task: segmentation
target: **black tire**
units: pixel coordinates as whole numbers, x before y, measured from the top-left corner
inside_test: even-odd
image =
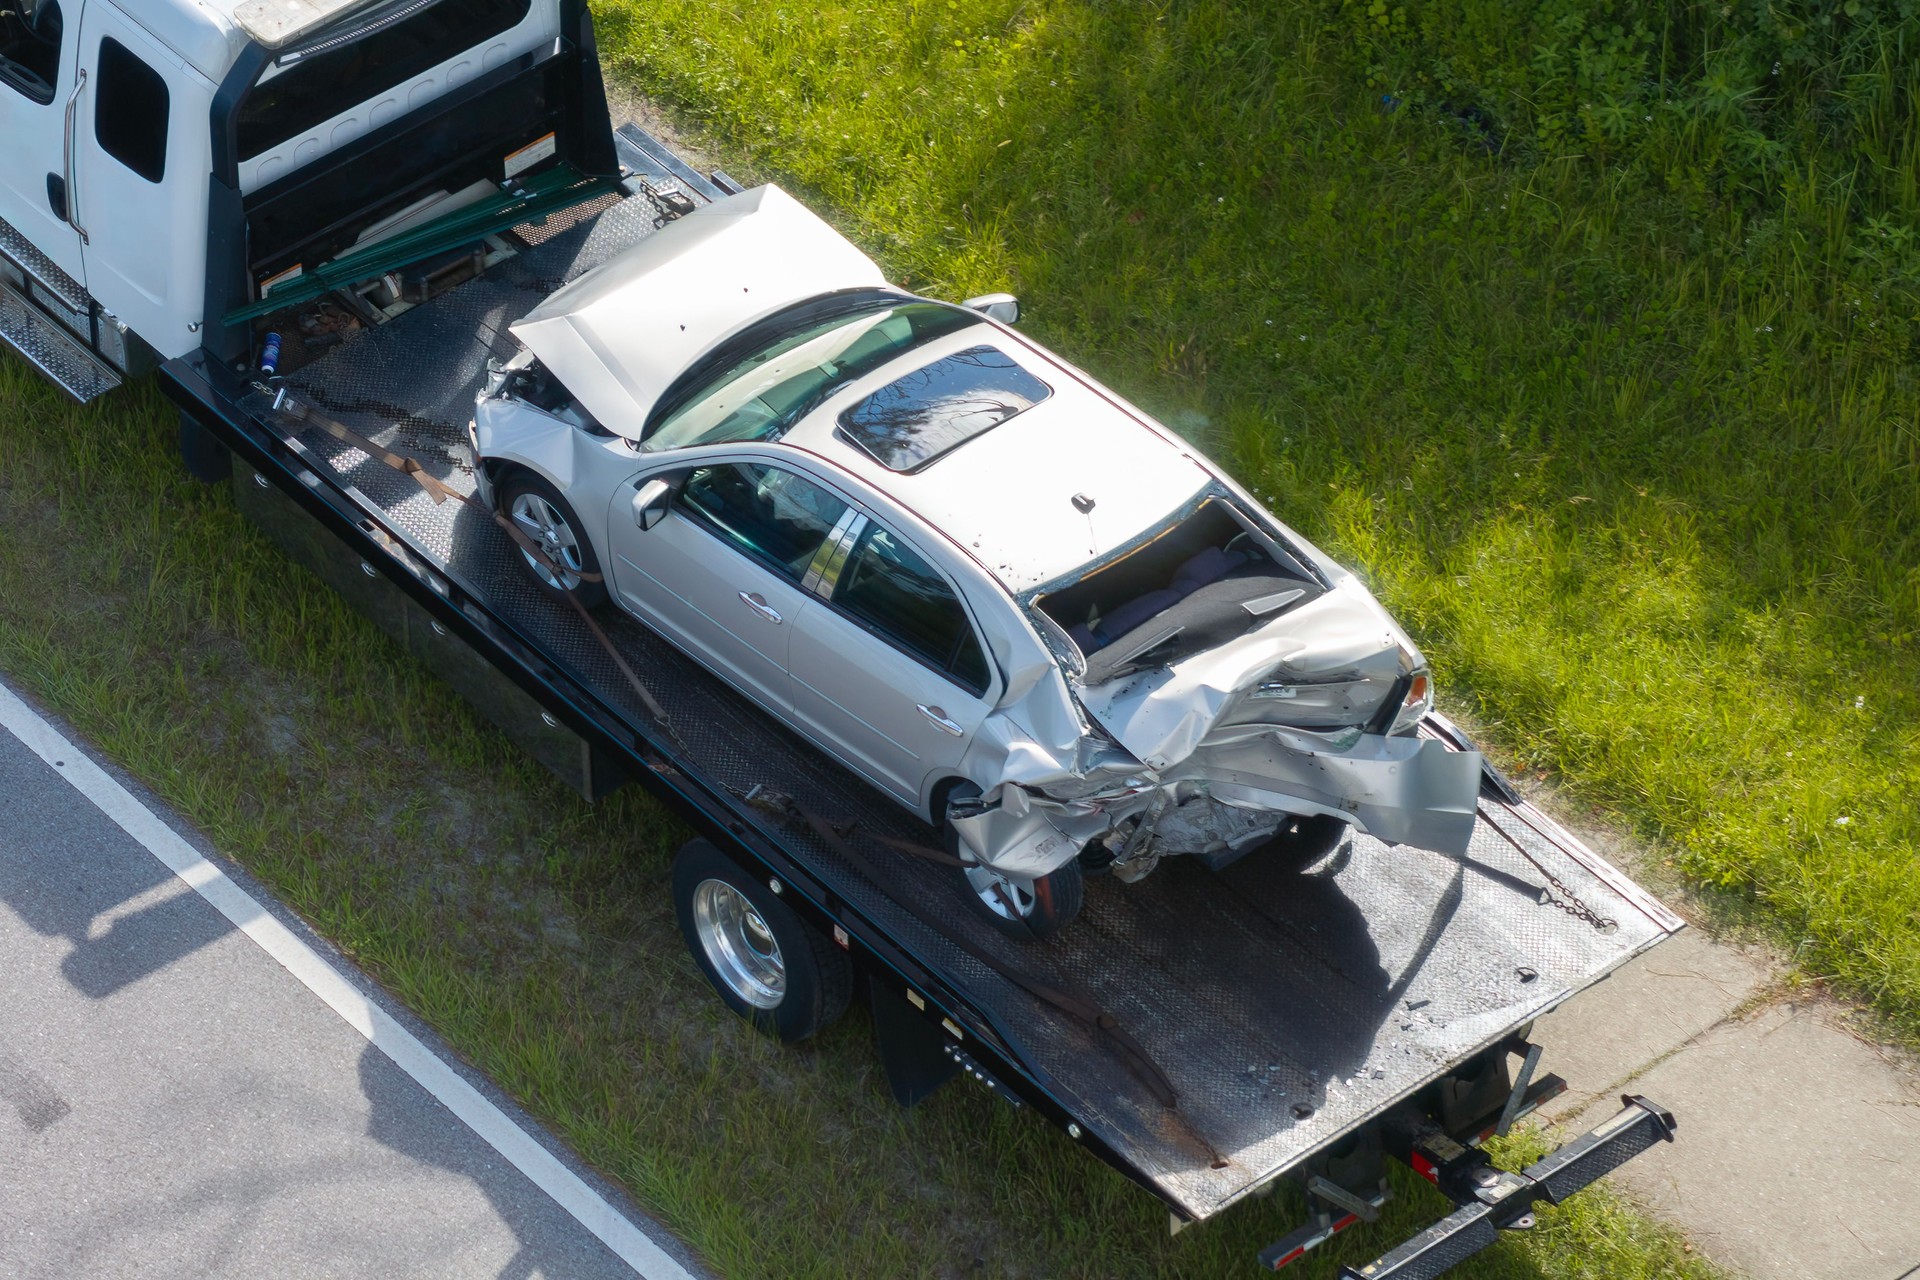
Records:
[[[517,468],[502,477],[497,493],[499,512],[526,533],[538,538],[537,531],[516,517],[516,506],[523,500],[543,502],[557,520],[555,528],[563,531],[578,559],[577,565],[567,560],[566,567],[598,579],[601,569],[593,545],[575,512],[553,485],[531,471]],[[547,572],[522,550],[521,555],[530,576],[543,592],[560,600],[570,596],[589,608],[599,605],[608,598],[604,581],[580,579],[570,588],[549,580]]]
[[[209,485],[222,483],[230,479],[232,471],[232,456],[229,449],[195,418],[183,411],[179,415],[179,447],[184,468],[190,476]]]
[[[759,1029],[789,1044],[805,1040],[835,1022],[848,1009],[853,989],[853,967],[847,954],[798,916],[765,882],[750,875],[704,839],[685,844],[675,857],[671,877],[676,914],[688,950],[724,1004]],[[745,899],[771,936],[784,987],[770,1008],[743,995],[742,973],[729,962],[710,915],[703,926],[700,905],[704,887],[718,883]],[[707,889],[709,906],[724,893]]]
[[[1336,850],[1348,837],[1352,829],[1348,821],[1329,815],[1299,816],[1295,815],[1265,844],[1253,852],[1250,856],[1280,863],[1290,870],[1303,871],[1317,863]]]

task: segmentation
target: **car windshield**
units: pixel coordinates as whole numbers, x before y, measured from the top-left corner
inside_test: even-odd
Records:
[[[647,431],[640,445],[643,450],[656,451],[695,445],[776,439],[836,390],[928,341],[979,322],[979,317],[942,304],[886,300],[876,305],[807,322],[770,337],[766,344],[725,366]]]

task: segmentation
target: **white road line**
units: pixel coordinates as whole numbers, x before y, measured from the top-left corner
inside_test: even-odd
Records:
[[[94,763],[4,685],[0,683],[0,727],[4,727],[145,848],[521,1172],[647,1280],[693,1280],[687,1270],[394,1019],[356,989],[344,976]]]

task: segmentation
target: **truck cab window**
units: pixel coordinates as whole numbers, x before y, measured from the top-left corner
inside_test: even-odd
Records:
[[[38,103],[52,103],[57,81],[63,30],[63,17],[57,0],[11,0],[11,4],[0,4],[0,83]]]
[[[100,45],[95,113],[95,136],[102,149],[148,182],[160,183],[165,172],[170,94],[164,79],[136,55],[113,38],[104,38]]]
[[[514,28],[529,15],[532,0],[407,0],[374,9],[280,54],[244,100],[238,120],[238,150],[243,161],[251,159],[281,143],[304,134],[347,109],[366,102],[427,71]]]

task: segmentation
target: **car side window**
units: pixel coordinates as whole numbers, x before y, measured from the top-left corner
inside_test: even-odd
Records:
[[[803,577],[820,546],[848,508],[844,502],[804,477],[781,469],[752,463],[726,463],[694,470],[681,489],[678,503],[684,512],[730,545],[797,582]]]
[[[17,0],[10,4],[0,5],[0,82],[38,103],[50,104],[54,97],[58,74],[63,31],[63,18],[58,0]]]
[[[832,601],[853,618],[975,695],[983,694],[990,684],[986,656],[963,605],[945,579],[899,537],[876,522],[868,524],[837,583]]]

